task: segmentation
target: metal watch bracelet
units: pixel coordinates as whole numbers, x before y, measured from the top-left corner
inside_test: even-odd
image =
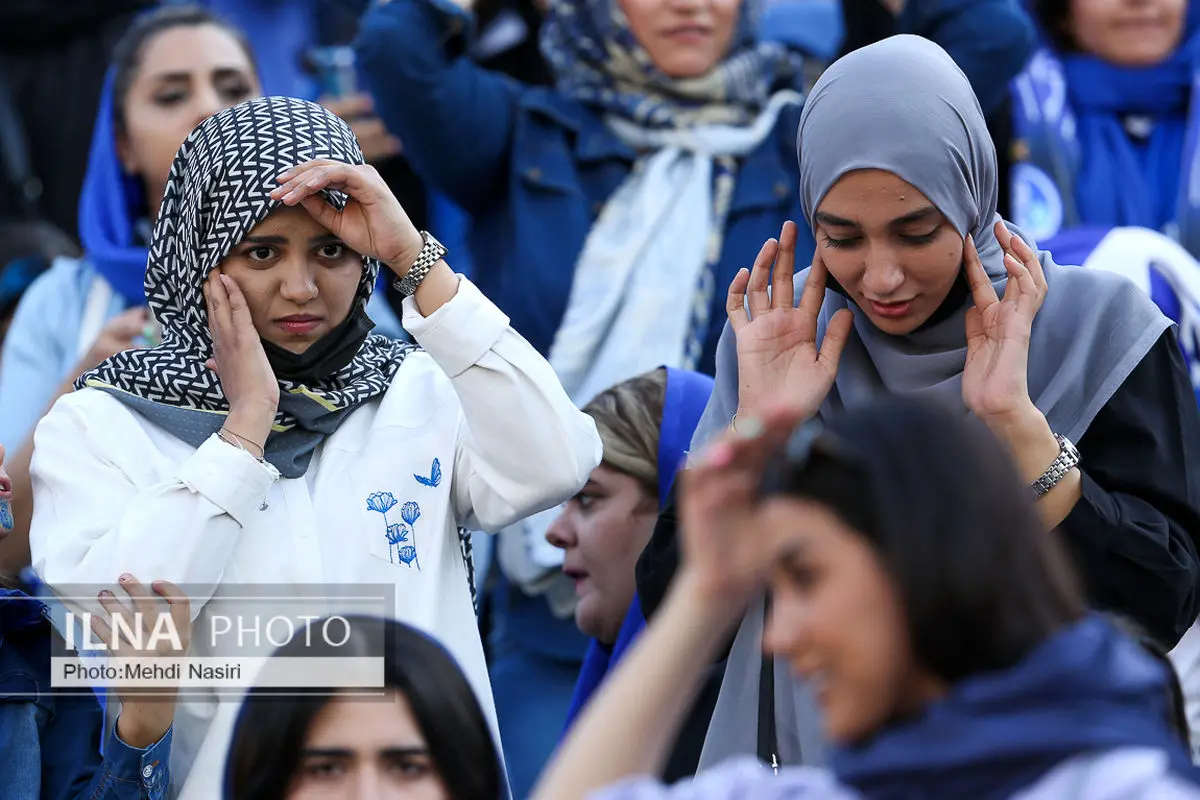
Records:
[[[1080,455],[1071,441],[1059,434],[1054,434],[1059,444],[1059,452],[1055,459],[1041,476],[1030,485],[1036,499],[1041,498],[1057,485],[1080,461]]]
[[[394,281],[393,285],[397,292],[404,296],[412,296],[432,269],[447,253],[447,248],[443,245],[427,231],[421,231],[424,244],[413,264],[404,276]]]

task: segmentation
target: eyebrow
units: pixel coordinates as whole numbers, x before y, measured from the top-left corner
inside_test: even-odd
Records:
[[[240,244],[266,245],[281,246],[289,243],[289,238],[278,235],[246,235]],[[320,246],[328,244],[342,244],[340,238],[330,232],[309,238],[309,246]]]
[[[899,227],[909,224],[923,221],[940,213],[934,206],[928,205],[908,213],[893,220],[889,223],[889,227]],[[855,221],[824,212],[816,212],[815,217],[817,222],[826,225],[841,227],[860,227]]]
[[[192,73],[185,71],[176,71],[172,72],[164,72],[150,75],[148,79],[163,82],[180,82],[189,81],[192,77]],[[235,67],[220,67],[210,72],[214,79],[219,80],[226,79],[232,77],[246,77],[246,73],[244,69]]]
[[[305,748],[301,753],[301,758],[332,758],[347,759],[355,757],[356,751],[344,748]],[[429,749],[424,746],[412,746],[408,747],[389,747],[378,751],[380,756],[393,758],[400,757],[423,756],[429,756]]]

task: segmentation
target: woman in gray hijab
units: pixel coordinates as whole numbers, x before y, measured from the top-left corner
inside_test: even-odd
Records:
[[[940,47],[916,37],[896,36],[835,62],[816,84],[806,104],[798,134],[802,207],[819,245],[811,268],[793,277],[795,227],[789,224],[730,285],[730,321],[718,348],[716,388],[693,441],[692,451],[778,397],[824,419],[860,407],[884,392],[936,398],[983,420],[1010,450],[1048,528],[1058,527],[1084,577],[1089,604],[1137,619],[1168,647],[1175,644],[1199,613],[1197,542],[1200,530],[1200,420],[1171,324],[1132,283],[1102,273],[1060,266],[996,213],[998,183],[995,154],[976,98],[962,73]],[[752,605],[727,656],[718,700],[705,736],[700,768],[740,752],[792,764],[820,761],[819,740],[804,692],[781,667],[772,671],[759,655],[764,605]],[[668,508],[639,564],[638,592],[648,618],[653,617],[678,563],[673,512]]]

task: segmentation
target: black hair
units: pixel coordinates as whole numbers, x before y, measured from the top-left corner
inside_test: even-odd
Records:
[[[1055,49],[1063,53],[1079,51],[1079,47],[1072,33],[1070,0],[1034,0],[1031,10],[1037,24],[1050,39]]]
[[[136,79],[144,53],[149,43],[161,33],[181,27],[214,26],[224,31],[237,41],[257,73],[257,63],[248,40],[241,30],[220,16],[203,7],[194,5],[169,5],[157,8],[136,18],[114,48],[112,62],[114,72],[113,81],[113,105],[114,121],[118,131],[125,131],[124,107],[129,91]]]
[[[1143,626],[1126,616],[1108,612],[1107,617],[1111,623],[1140,645],[1144,650],[1163,666],[1166,672],[1166,720],[1169,727],[1179,738],[1190,753],[1191,747],[1190,731],[1186,714],[1186,704],[1183,689],[1174,666],[1169,657],[1169,648],[1149,633]]]
[[[300,633],[274,653],[273,659],[295,656],[384,657],[384,685],[403,694],[428,747],[435,769],[453,800],[490,800],[501,796],[501,761],[487,721],[473,690],[452,656],[435,640],[395,620],[347,615],[349,639],[335,651],[314,633],[310,647]],[[337,689],[311,690],[299,697],[294,693],[283,696],[258,686],[248,692],[238,716],[229,751],[225,779],[226,800],[284,800],[301,763],[301,753],[313,720],[338,693]],[[324,624],[318,620],[308,630],[315,631]]]
[[[1010,668],[1058,630],[1082,618],[1086,608],[1081,585],[1055,532],[1047,531],[1036,510],[1030,488],[1021,481],[1009,455],[981,422],[961,410],[892,394],[868,406],[839,416],[819,434],[801,430],[789,446],[789,455],[773,478],[783,493],[809,498],[830,508],[870,543],[893,582],[903,607],[915,661],[948,684],[979,673]]]

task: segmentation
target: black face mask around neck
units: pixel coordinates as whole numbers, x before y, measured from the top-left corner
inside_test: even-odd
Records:
[[[269,362],[278,380],[310,385],[330,377],[352,361],[375,324],[366,313],[365,305],[356,301],[356,306],[344,321],[302,353],[294,353],[263,339],[262,344]]]

